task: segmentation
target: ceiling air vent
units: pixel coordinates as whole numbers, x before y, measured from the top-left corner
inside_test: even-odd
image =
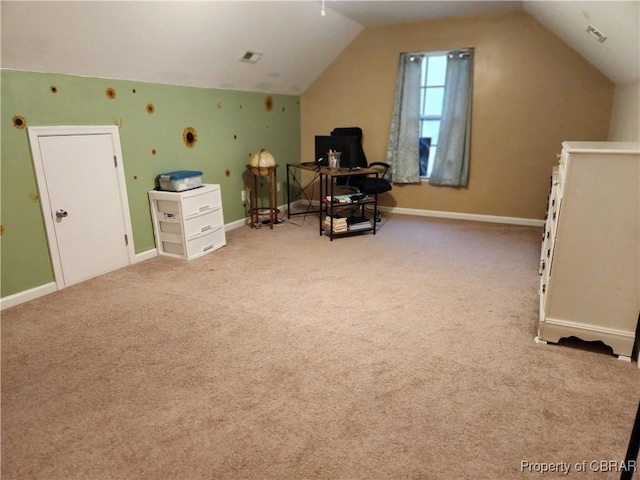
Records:
[[[251,63],[253,64],[257,63],[260,59],[262,55],[262,53],[250,51],[247,51],[242,57],[239,61],[247,63]]]
[[[607,38],[607,36],[605,35],[600,31],[592,25],[588,25],[587,29],[586,30],[589,34],[601,43],[603,43]]]

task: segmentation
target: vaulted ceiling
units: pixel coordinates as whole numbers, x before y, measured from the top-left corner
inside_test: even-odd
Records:
[[[66,1],[1,1],[1,68],[82,75],[193,86],[300,95],[366,26],[418,21],[423,19],[518,10],[524,10],[553,32],[616,83],[624,83],[640,78],[640,1],[384,1],[380,0],[212,1]],[[602,44],[586,31],[589,24],[608,38]],[[256,63],[241,61],[248,52],[253,52],[252,59],[259,58]]]

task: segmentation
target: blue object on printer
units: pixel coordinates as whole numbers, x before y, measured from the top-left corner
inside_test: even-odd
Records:
[[[183,170],[159,174],[157,178],[161,190],[172,191],[177,191],[177,192],[196,188],[202,186],[202,180],[201,182],[202,171]]]

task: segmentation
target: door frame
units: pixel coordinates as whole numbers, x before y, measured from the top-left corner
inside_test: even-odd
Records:
[[[128,241],[127,249],[129,266],[134,262],[135,254],[125,174],[118,127],[114,125],[104,126],[41,126],[27,127],[29,142],[38,191],[42,215],[45,226],[50,258],[53,270],[55,283],[58,291],[66,286],[62,272],[62,266],[57,239],[55,232],[54,220],[51,215],[52,211],[49,196],[49,191],[46,179],[43,160],[39,142],[40,137],[90,135],[110,135],[114,152],[116,156],[118,166],[116,173],[119,189],[123,222]]]

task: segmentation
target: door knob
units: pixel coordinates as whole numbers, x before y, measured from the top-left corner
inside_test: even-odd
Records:
[[[64,218],[68,216],[68,212],[66,210],[62,209],[58,209],[56,212],[56,217],[59,218]]]

